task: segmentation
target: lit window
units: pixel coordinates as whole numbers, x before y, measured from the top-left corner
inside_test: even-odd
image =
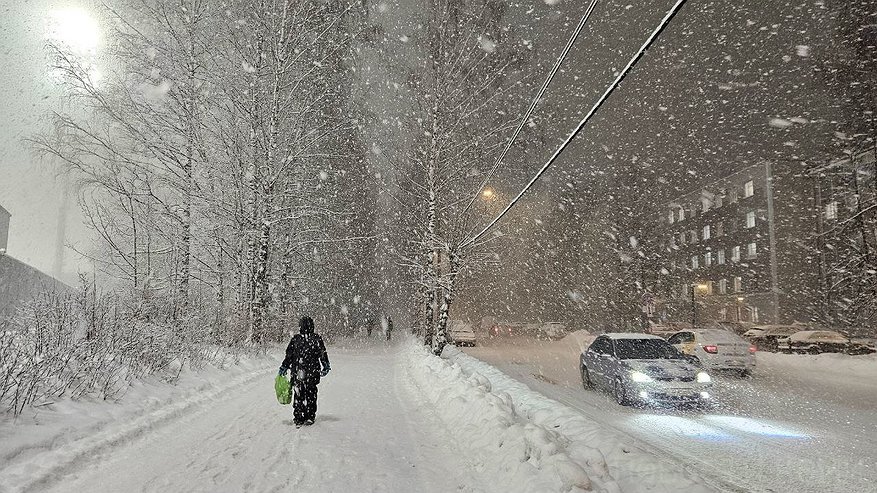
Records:
[[[750,307],[751,315],[751,321],[757,324],[760,320],[758,307],[752,306],[754,307]]]
[[[720,249],[717,253],[717,262],[720,266],[725,264],[725,251],[724,249]]]
[[[740,247],[735,245],[732,249],[732,253],[731,260],[733,262],[739,262],[740,260]]]
[[[752,180],[748,181],[744,184],[744,198],[753,196],[754,194],[754,184]]]
[[[722,321],[727,321],[727,307],[723,307],[719,309],[719,319]]]
[[[757,255],[757,250],[756,243],[752,242],[748,244],[747,249],[747,257],[751,259],[756,257]]]
[[[667,219],[669,224],[673,224],[675,221],[675,216],[672,210],[671,209],[668,213]]]
[[[832,201],[825,206],[825,218],[828,220],[837,219],[838,205],[837,201]]]
[[[683,221],[685,218],[685,212],[684,208],[680,207],[678,211],[678,221]]]
[[[738,276],[739,277],[734,277],[733,283],[733,287],[734,291],[738,293],[743,291],[742,280],[742,278]]]
[[[696,231],[693,231],[693,230],[689,232],[690,236],[690,243],[695,244],[693,243],[697,243],[698,240]]]
[[[711,202],[710,200],[706,198],[702,198],[701,200],[702,204],[702,212],[707,212],[710,210],[711,206]]]
[[[680,234],[679,232],[679,242],[681,245],[685,245],[686,243],[686,236],[685,232],[681,232]]]
[[[727,292],[727,279],[720,279],[719,282],[719,293],[722,294],[726,294]]]
[[[691,257],[691,267],[692,269],[696,269],[699,268],[699,257],[695,255]]]
[[[712,253],[707,251],[704,255],[704,267],[708,267],[712,265]]]
[[[710,227],[711,226],[707,225],[703,227],[703,239],[705,240],[710,239],[711,235]]]
[[[712,295],[713,293],[713,282],[708,280],[705,284],[706,288],[704,294],[707,295]]]
[[[751,228],[755,227],[756,223],[756,218],[754,210],[746,213],[746,228]]]

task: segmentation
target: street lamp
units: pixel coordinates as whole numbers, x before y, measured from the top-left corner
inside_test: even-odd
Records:
[[[703,293],[707,292],[709,286],[704,283],[692,283],[691,297],[692,311],[692,329],[695,329],[697,325],[697,307],[696,298],[695,298],[697,290],[701,290]]]
[[[481,194],[482,199],[486,201],[491,201],[495,199],[496,195],[493,189],[488,187],[483,190]]]

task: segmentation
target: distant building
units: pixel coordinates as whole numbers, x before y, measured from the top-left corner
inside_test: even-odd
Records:
[[[5,253],[8,247],[9,226],[10,224],[11,214],[4,208],[0,205],[0,252]]]
[[[13,316],[23,303],[42,292],[74,292],[71,287],[44,273],[8,255],[6,250],[8,241],[10,218],[10,213],[0,206],[0,323],[4,318]]]
[[[656,219],[660,224],[656,229],[658,250],[655,254],[658,272],[653,290],[656,297],[656,318],[665,322],[691,322],[696,314],[697,324],[718,321],[785,323],[816,320],[819,308],[813,300],[820,287],[813,273],[817,264],[814,234],[816,222],[814,200],[809,180],[790,164],[782,165],[778,173],[770,162],[751,166],[676,198],[665,205]]]

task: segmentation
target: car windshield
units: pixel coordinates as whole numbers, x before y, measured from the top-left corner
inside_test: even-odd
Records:
[[[683,357],[681,353],[665,341],[658,339],[619,339],[615,341],[616,354],[619,359],[680,359]]]

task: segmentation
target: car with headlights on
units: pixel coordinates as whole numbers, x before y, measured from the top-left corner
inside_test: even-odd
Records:
[[[607,333],[597,337],[580,358],[580,369],[584,387],[605,390],[611,393],[620,405],[709,405],[711,401],[710,391],[712,383],[711,376],[698,365],[696,357],[685,355],[659,336],[634,333]]]

